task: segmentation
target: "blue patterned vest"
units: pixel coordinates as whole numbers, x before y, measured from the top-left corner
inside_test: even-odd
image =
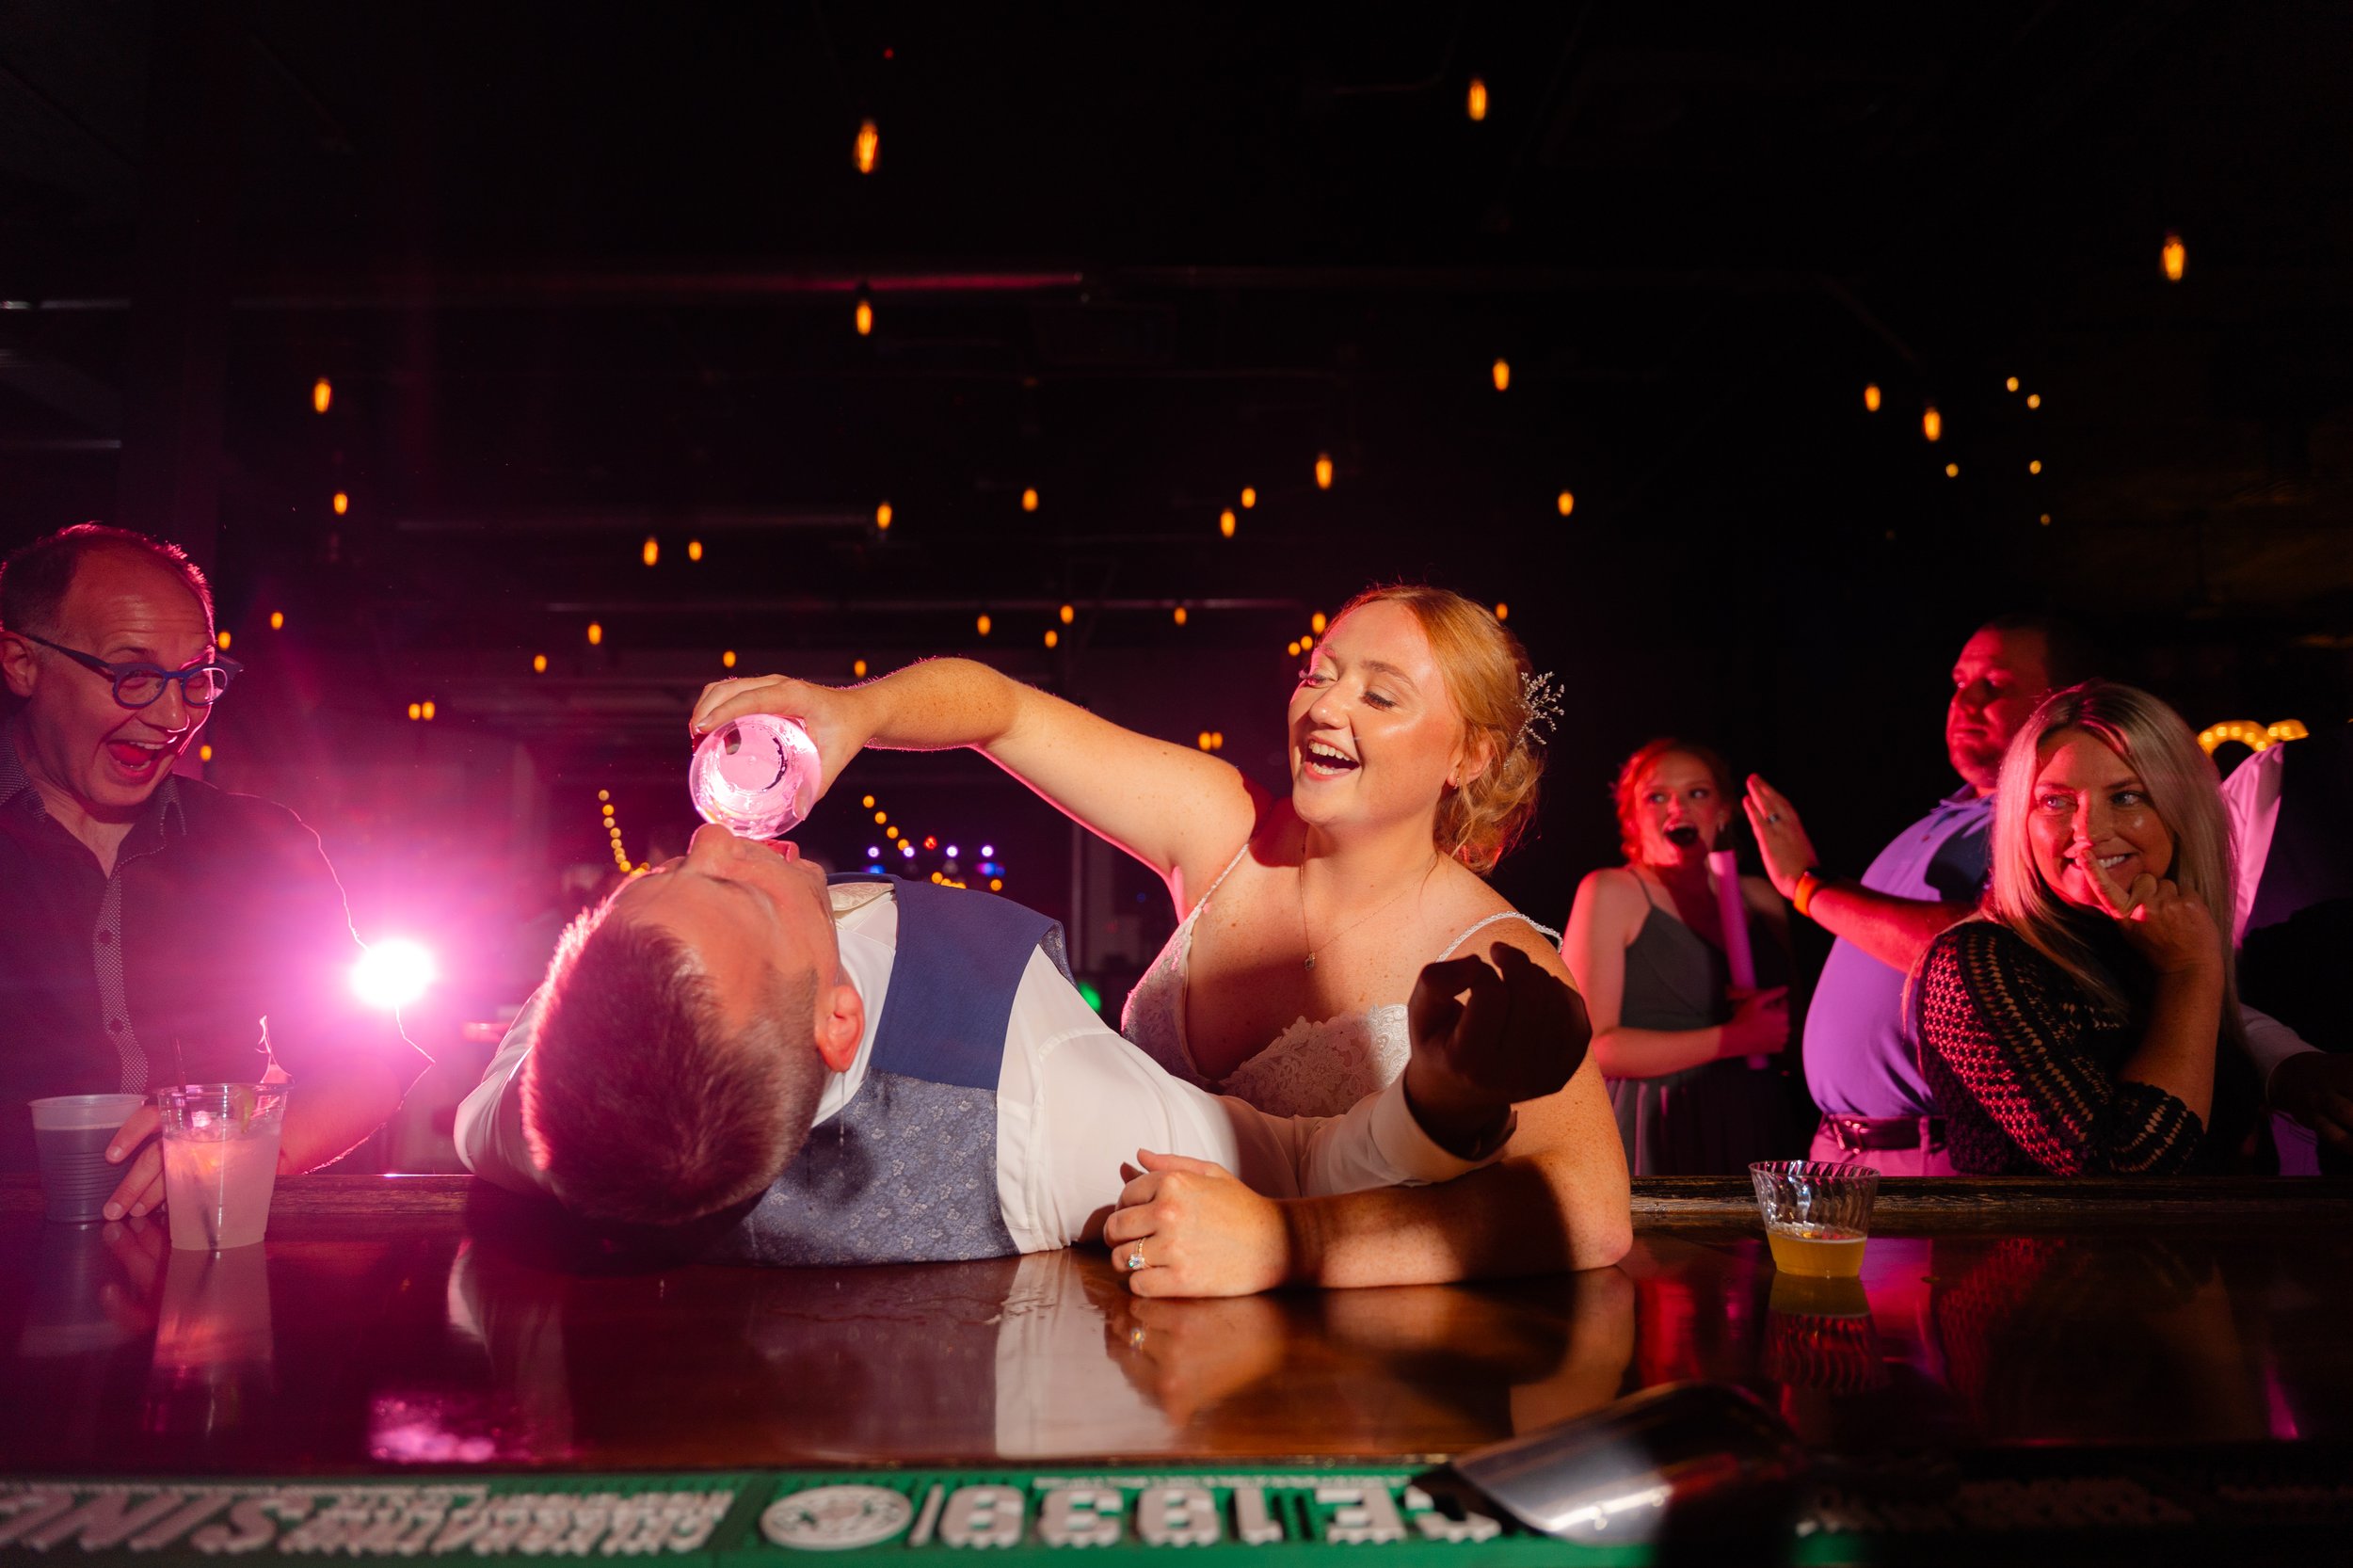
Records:
[[[835,1117],[813,1128],[803,1149],[712,1255],[719,1260],[782,1266],[947,1261],[1010,1256],[1016,1250],[1003,1221],[997,1187],[996,1095],[1011,1009],[1030,955],[1041,948],[1069,975],[1060,924],[1000,896],[887,877],[848,875],[833,882],[888,882],[897,899],[897,950],[866,1073],[858,1091]]]

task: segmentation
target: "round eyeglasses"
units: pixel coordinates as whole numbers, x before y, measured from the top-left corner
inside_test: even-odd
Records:
[[[181,684],[184,703],[196,707],[208,707],[217,700],[243,666],[234,660],[219,659],[172,671],[144,663],[112,663],[28,632],[16,632],[24,639],[62,654],[110,681],[115,702],[127,709],[144,709],[161,698],[167,687],[175,680]]]

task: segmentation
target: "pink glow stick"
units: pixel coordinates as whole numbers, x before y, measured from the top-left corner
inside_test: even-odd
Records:
[[[1725,954],[1733,986],[1745,990],[1754,990],[1756,979],[1744,898],[1740,885],[1736,851],[1719,848],[1708,855],[1716,883]],[[1746,1058],[1751,1069],[1761,1070],[1769,1066],[1769,1056],[1753,1053]]]

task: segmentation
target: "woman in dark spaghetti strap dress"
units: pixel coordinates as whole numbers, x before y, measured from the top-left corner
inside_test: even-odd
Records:
[[[1958,1172],[1981,1175],[2164,1174],[2227,1164],[2254,1123],[2258,1094],[2243,1034],[2226,922],[2232,904],[2232,845],[2214,770],[2183,719],[2158,699],[2134,688],[2095,681],[2053,694],[2010,743],[1996,792],[1991,890],[1984,914],[1949,929],[1929,947],[1915,984],[1924,1067]]]
[[[1748,1162],[1784,1155],[1796,1139],[1787,1093],[1778,1073],[1752,1069],[1744,1058],[1780,1052],[1790,1038],[1786,980],[1790,970],[1786,906],[1765,877],[1740,878],[1760,987],[1745,993],[1732,987],[1708,849],[1732,820],[1737,798],[1721,760],[1706,746],[1663,738],[1639,748],[1621,769],[1614,791],[1626,866],[1594,871],[1580,883],[1567,926],[1562,953],[1586,1000],[1593,1030],[1593,1053],[1603,1071],[1632,1175],[1745,1175]]]

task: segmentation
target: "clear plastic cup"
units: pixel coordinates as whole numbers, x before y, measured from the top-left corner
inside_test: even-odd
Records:
[[[700,816],[746,838],[772,839],[788,833],[804,820],[813,805],[820,776],[820,755],[804,728],[791,719],[752,713],[714,729],[697,745],[690,764],[690,793]]]
[[[1752,1162],[1750,1169],[1775,1267],[1785,1272],[1832,1278],[1852,1278],[1860,1272],[1880,1172],[1871,1167],[1805,1161]]]
[[[102,1221],[104,1204],[124,1176],[126,1166],[108,1163],[104,1157],[116,1130],[146,1099],[140,1095],[106,1094],[47,1097],[29,1102],[48,1219],[61,1223],[79,1224]]]
[[[276,1173],[285,1097],[284,1085],[209,1084],[179,1086],[159,1091],[154,1097],[161,1116],[167,1198],[172,1247],[185,1250],[225,1250],[261,1242],[265,1230]]]

